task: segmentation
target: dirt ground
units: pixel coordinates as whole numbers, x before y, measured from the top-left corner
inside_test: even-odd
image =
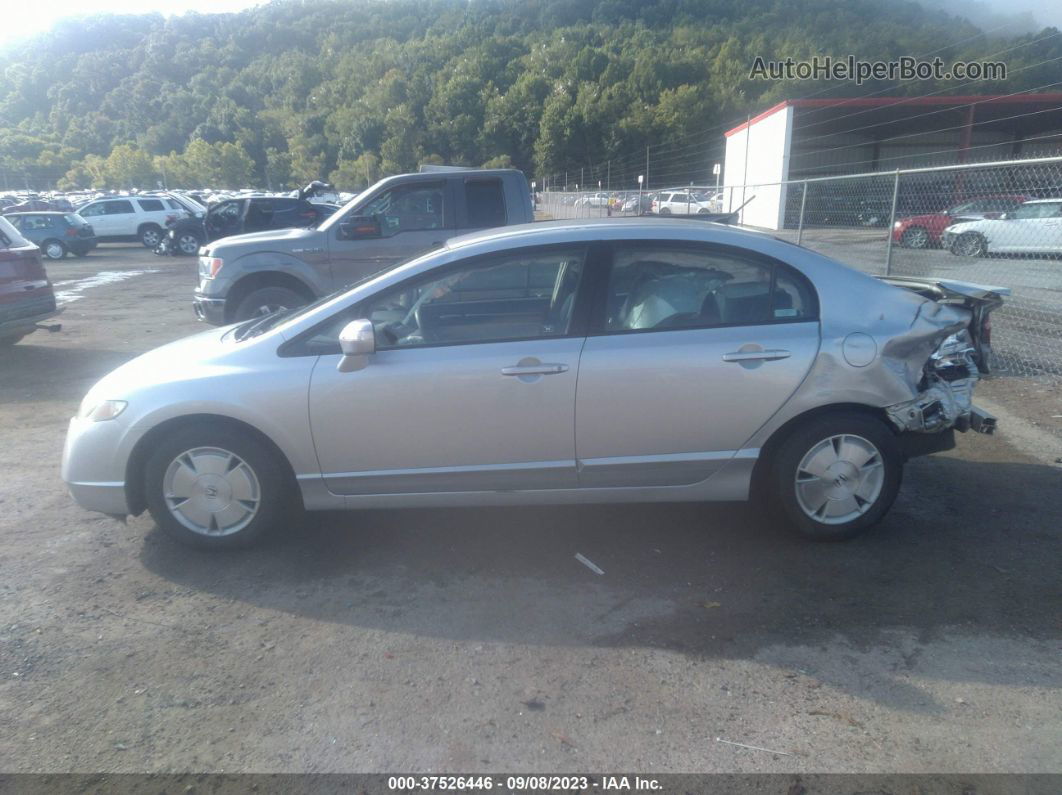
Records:
[[[961,435],[957,450],[910,463],[897,505],[882,526],[850,544],[814,545],[795,539],[740,504],[384,511],[328,515],[258,550],[210,555],[175,546],[144,515],[124,524],[77,508],[58,477],[66,423],[91,382],[133,355],[198,329],[190,308],[194,261],[155,257],[139,247],[114,245],[48,266],[67,304],[60,333],[38,332],[0,356],[0,770],[8,772],[108,771],[487,771],[1062,772],[1062,576],[1062,477],[1058,388],[1002,378],[983,385],[983,395],[1014,417],[995,437]],[[605,570],[600,577],[573,559],[578,552]],[[740,748],[719,739],[787,753]]]

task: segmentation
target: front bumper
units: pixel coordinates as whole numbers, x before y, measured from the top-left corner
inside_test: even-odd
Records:
[[[62,458],[61,475],[75,501],[85,509],[115,516],[124,516],[130,513],[125,487],[125,457],[121,451],[132,442],[126,428],[116,420],[95,422],[74,417],[70,421]]]
[[[228,322],[225,316],[225,307],[226,303],[225,299],[213,298],[209,298],[198,293],[195,293],[193,303],[193,309],[198,320],[217,326],[226,325]]]

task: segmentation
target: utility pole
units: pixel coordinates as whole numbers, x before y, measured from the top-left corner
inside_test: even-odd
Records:
[[[611,163],[608,159],[607,165],[606,189],[610,191],[610,181]]]
[[[645,188],[648,189],[649,185],[649,176],[650,172],[649,168],[650,156],[650,148],[647,144],[646,149],[646,157],[645,180]]]

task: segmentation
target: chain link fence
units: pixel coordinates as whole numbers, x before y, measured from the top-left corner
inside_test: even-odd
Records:
[[[993,315],[993,342],[997,372],[1062,379],[1062,156],[799,180],[759,185],[686,186],[640,191],[555,191],[539,194],[538,209],[544,216],[556,218],[618,217],[642,214],[701,215],[735,211],[737,222],[770,231],[779,237],[817,251],[870,274],[926,277],[1006,287],[1012,291],[1003,308]]]

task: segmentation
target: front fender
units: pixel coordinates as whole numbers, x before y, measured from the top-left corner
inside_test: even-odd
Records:
[[[327,265],[316,267],[287,252],[266,250],[253,252],[237,256],[230,261],[222,255],[225,263],[215,283],[204,289],[204,294],[211,296],[225,297],[237,283],[250,276],[268,273],[279,273],[293,278],[305,287],[314,297],[323,295],[331,291],[331,273]]]

